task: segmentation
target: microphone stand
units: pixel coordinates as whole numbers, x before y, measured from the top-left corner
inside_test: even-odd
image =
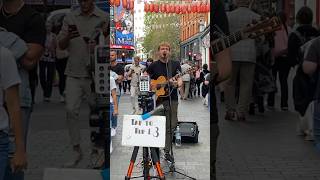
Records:
[[[176,173],[186,177],[193,180],[196,180],[196,178],[194,178],[185,174],[181,172],[176,170],[175,166],[175,162],[173,152],[173,148],[172,141],[173,137],[172,124],[172,103],[171,94],[169,94],[169,113],[168,112],[169,118],[169,126],[171,133],[170,141],[171,145],[170,151],[171,151],[172,162],[170,162],[169,171],[169,173]],[[168,63],[170,63],[168,59],[166,58],[166,54],[162,54],[164,55],[164,59],[166,59],[166,70],[167,78],[173,78],[169,76],[169,73]],[[168,82],[168,92],[172,93],[171,92],[171,88],[169,80]],[[164,107],[165,111],[168,111],[168,109]],[[171,66],[171,71],[170,73],[172,73],[172,65]],[[170,74],[172,75],[174,74]]]

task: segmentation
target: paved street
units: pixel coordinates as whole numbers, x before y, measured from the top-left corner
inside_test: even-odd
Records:
[[[184,144],[178,148],[174,148],[174,155],[176,162],[176,168],[181,172],[185,173],[190,176],[200,180],[209,180],[209,155],[210,151],[209,132],[209,113],[208,108],[202,105],[201,98],[189,101],[183,101],[179,104],[178,117],[179,121],[195,121],[198,123],[200,132],[199,137],[199,143],[190,145]],[[121,135],[120,133],[113,139],[113,143],[115,148],[112,154],[111,159],[111,180],[123,180],[125,175],[127,171],[133,148],[121,146]],[[120,100],[121,114],[129,113],[132,112],[131,105],[129,100],[129,96],[127,95]],[[185,179],[180,175],[167,175],[166,179],[170,180],[177,179]],[[140,166],[136,166],[134,170],[134,176],[142,175]],[[163,166],[164,173],[168,171],[168,165],[165,163]],[[137,158],[137,162],[141,162],[142,158],[142,153],[140,153]],[[121,127],[121,117],[118,122],[119,122]],[[139,152],[142,152],[141,148]],[[122,129],[120,128],[118,132]]]
[[[32,118],[31,126],[28,145],[29,159],[29,167],[26,173],[26,180],[42,180],[43,174],[45,168],[60,168],[70,155],[69,138],[65,123],[65,114],[64,105],[58,102],[57,88],[55,88],[54,94],[52,102],[48,103],[42,102],[41,91],[39,88],[38,92],[37,101]],[[198,121],[200,133],[199,143],[195,145],[189,145],[183,144],[183,146],[174,149],[174,153],[176,161],[176,169],[198,179],[209,180],[209,153],[210,149],[209,140],[209,112],[207,108],[203,106],[201,100],[198,99],[193,101],[185,101],[179,105],[179,121]],[[119,124],[119,128],[117,132],[117,136],[113,139],[114,150],[111,159],[111,164],[112,180],[117,180],[124,179],[132,152],[132,148],[120,146],[121,138],[122,115],[131,113],[130,101],[129,95],[125,95],[121,97]],[[85,103],[81,106],[80,125],[83,141],[84,159],[77,168],[86,169],[89,163],[90,145],[89,135],[91,130],[88,127],[88,109]],[[166,175],[167,179],[181,179],[181,175]],[[139,175],[141,169],[138,164],[134,171],[135,175]],[[162,164],[165,173],[168,169],[168,164]],[[141,162],[141,155],[137,157],[137,162]]]
[[[219,140],[218,157],[217,167],[218,175],[218,180],[320,180],[320,153],[315,150],[312,142],[304,141],[302,137],[296,135],[296,124],[298,120],[298,115],[293,111],[292,92],[292,80],[295,71],[291,71],[288,81],[289,89],[289,112],[281,112],[279,106],[279,93],[276,99],[276,105],[278,105],[274,111],[268,111],[263,114],[258,114],[254,116],[249,116],[249,123],[230,122],[224,120],[224,105],[221,106],[220,114],[220,122],[221,132]]]

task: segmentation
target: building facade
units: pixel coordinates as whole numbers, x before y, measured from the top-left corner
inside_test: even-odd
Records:
[[[209,62],[209,48],[204,42],[210,41],[210,34],[209,36],[210,28],[210,13],[191,13],[189,14],[182,14],[180,17],[180,42],[181,40],[180,49],[180,56],[182,61],[191,60],[196,64],[200,65],[200,66],[204,64]]]
[[[135,46],[135,55],[139,56],[142,60],[146,59],[147,56],[144,53],[142,44],[143,44],[145,34],[144,33],[144,27],[145,29],[144,20],[145,13],[144,10],[144,1],[142,0],[135,0],[134,17],[134,24],[135,24],[134,28]]]

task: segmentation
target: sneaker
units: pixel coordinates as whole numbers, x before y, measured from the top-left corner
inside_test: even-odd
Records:
[[[140,110],[137,110],[136,114],[138,115],[142,115],[143,114],[143,110],[142,109],[138,109]]]
[[[88,168],[95,169],[101,169],[103,167],[104,163],[104,153],[102,152],[97,151],[99,150],[93,150],[90,155],[90,159],[91,163],[89,166],[88,164]]]
[[[116,129],[115,128],[111,128],[111,135],[112,137],[116,135]]]
[[[65,103],[65,97],[64,96],[60,96],[60,101],[61,103]]]
[[[112,139],[110,142],[110,155],[113,151],[112,141]]]
[[[88,164],[88,168],[90,168],[94,169],[95,168],[97,163],[99,159],[99,155],[97,150],[93,150],[90,155],[90,161],[91,161],[89,166]]]
[[[82,159],[83,156],[81,151],[79,152],[74,151],[71,156],[70,159],[70,161],[64,164],[63,167],[66,168],[75,168],[79,163]]]
[[[207,105],[207,102],[205,98],[203,101],[203,105]]]

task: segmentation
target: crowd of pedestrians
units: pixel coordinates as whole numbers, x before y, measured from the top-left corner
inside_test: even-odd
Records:
[[[256,39],[250,39],[244,40],[231,47],[232,72],[228,80],[216,87],[220,98],[217,100],[220,102],[225,100],[226,112],[223,119],[230,121],[239,121],[246,122],[250,115],[254,115],[257,108],[259,113],[264,113],[266,108],[272,111],[279,109],[285,112],[289,111],[289,100],[292,99],[294,107],[293,111],[297,112],[299,119],[297,123],[297,134],[303,136],[305,140],[314,141],[319,149],[319,122],[317,109],[320,95],[318,65],[319,60],[318,53],[320,51],[318,44],[320,32],[318,28],[313,25],[313,13],[311,9],[305,6],[300,9],[296,15],[296,23],[290,27],[285,13],[280,11],[277,15],[281,22],[281,28],[274,33],[270,33]],[[258,14],[249,8],[247,4],[240,4],[238,7],[227,14],[230,29],[235,30],[240,30],[255,19],[259,19],[262,15]],[[291,73],[293,74],[293,86],[289,87],[288,82],[288,78]],[[280,105],[276,104],[276,99],[277,93],[280,97]],[[292,97],[288,96],[292,88]]]

